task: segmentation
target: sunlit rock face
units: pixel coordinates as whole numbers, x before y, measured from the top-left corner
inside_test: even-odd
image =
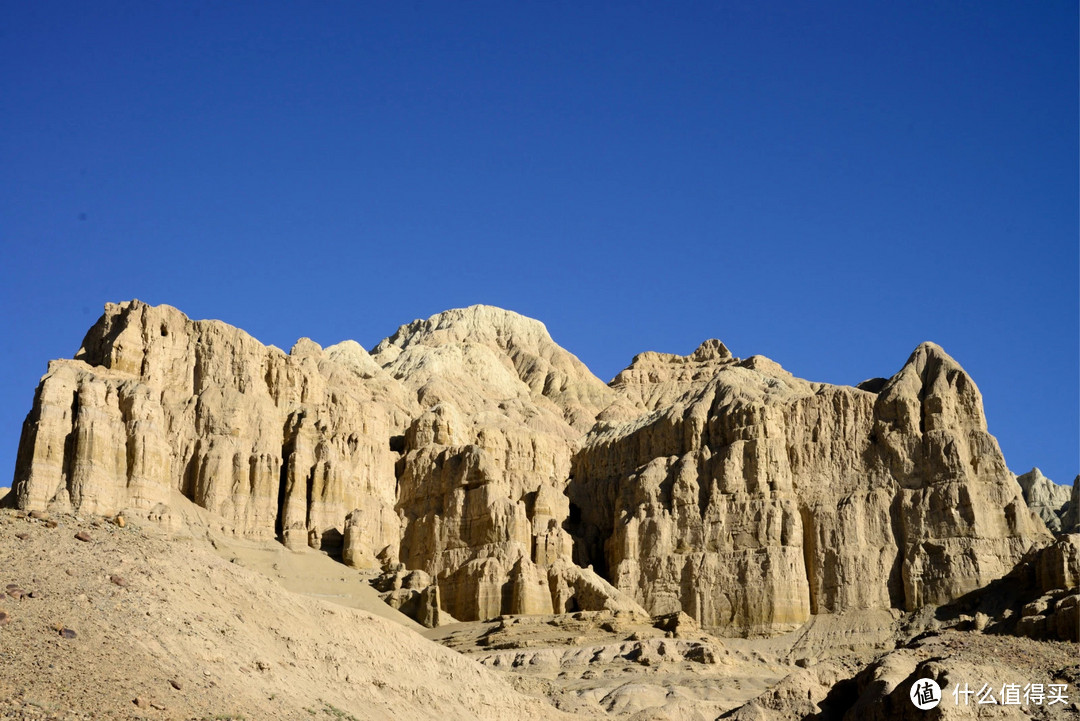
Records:
[[[378,516],[396,503],[395,454],[387,444],[390,436],[402,433],[417,405],[355,342],[324,349],[304,338],[288,353],[261,344],[246,333],[218,321],[192,321],[174,308],[133,302],[107,306],[104,316],[91,328],[74,360],[53,361],[39,386],[24,427],[15,476],[15,491],[19,507],[72,510],[82,513],[114,513],[124,508],[145,509],[170,502],[175,491],[218,515],[228,527],[247,536],[281,537],[290,545],[339,541],[347,512],[361,507]],[[373,547],[397,545],[398,529],[390,528],[370,539]]]
[[[615,395],[576,358],[554,343],[541,323],[501,309],[479,306],[447,312],[404,326],[374,349],[372,357],[414,394],[422,409],[404,435],[404,456],[399,463],[398,507],[404,520],[400,557],[407,567],[423,569],[438,581],[445,610],[458,619],[489,618],[505,613],[549,613],[583,609],[632,608],[637,606],[597,578],[603,591],[594,594],[582,571],[572,564],[571,537],[564,527],[570,511],[565,491],[576,441]]]
[[[798,380],[771,361],[756,356],[744,361],[713,351],[712,376],[706,382],[699,359],[710,352],[707,346],[687,357],[643,355],[649,371],[632,366],[617,377],[616,385],[635,385],[633,399],[658,397],[675,400],[627,423],[598,425],[587,436],[573,461],[569,491],[580,563],[592,563],[653,614],[683,610],[707,627],[745,634],[771,633],[795,627],[816,613],[871,607],[913,608],[954,598],[1005,574],[1035,539],[1046,539],[1047,531],[1028,509],[993,437],[987,433],[980,394],[968,375],[935,344],[923,344],[893,378],[848,388]],[[642,389],[642,377],[661,390]]]
[[[278,537],[288,546],[311,545],[341,551],[344,562],[359,568],[377,568],[400,561],[428,572],[441,586],[445,609],[462,621],[516,613],[639,608],[597,576],[571,564],[571,536],[563,529],[570,507],[564,492],[575,442],[615,394],[576,359],[553,342],[540,322],[485,306],[449,312],[405,326],[377,347],[374,358],[352,340],[324,349],[304,338],[287,354],[219,321],[191,321],[176,309],[133,302],[108,306],[73,360],[54,361],[41,383],[24,427],[15,476],[15,498],[20,507],[111,514],[126,508],[147,511],[169,505],[178,493],[213,513],[227,530],[253,537]]]
[[[231,533],[326,548],[351,566],[428,579],[428,589],[407,589],[426,599],[427,616],[474,620],[506,614],[606,610],[661,614],[683,611],[711,630],[734,634],[770,634],[797,627],[813,614],[857,608],[907,608],[949,600],[1005,574],[1029,546],[1049,539],[1045,524],[1032,514],[986,425],[978,389],[960,366],[933,343],[920,346],[896,375],[850,387],[807,382],[760,356],[739,360],[719,341],[708,341],[688,356],[643,352],[607,386],[554,341],[540,322],[487,305],[449,311],[403,326],[369,352],[351,340],[324,349],[304,338],[287,354],[219,321],[192,321],[176,309],[133,301],[107,307],[73,360],[52,361],[37,390],[20,442],[12,498],[22,508],[110,515],[122,510],[159,514],[170,505],[192,500]]]

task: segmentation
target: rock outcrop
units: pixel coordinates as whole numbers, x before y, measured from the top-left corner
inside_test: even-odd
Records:
[[[798,380],[769,359],[754,357],[742,361],[704,347],[686,359],[653,355],[648,374],[626,371],[619,378],[646,378],[665,389],[660,395],[674,402],[627,423],[597,425],[574,458],[569,493],[580,564],[591,563],[653,614],[683,610],[709,629],[748,634],[771,633],[799,626],[814,613],[889,606],[910,609],[955,598],[1009,572],[1033,540],[1048,536],[1044,526],[1030,513],[993,437],[988,434],[978,389],[960,366],[937,346],[924,343],[891,380],[863,385],[875,391]],[[706,383],[696,371],[707,354],[716,373]],[[654,397],[638,388],[634,398]]]
[[[1035,512],[1051,532],[1058,533],[1062,531],[1062,519],[1068,512],[1072,491],[1070,487],[1057,484],[1044,476],[1039,468],[1034,468],[1030,471],[1016,478],[1021,487],[1025,501],[1030,509]]]
[[[178,492],[220,517],[226,527],[241,535],[279,538],[287,545],[340,549],[345,564],[374,570],[404,560],[409,569],[426,571],[439,586],[444,611],[466,620],[516,613],[638,608],[601,578],[572,564],[570,536],[562,527],[570,509],[564,490],[575,442],[614,393],[551,339],[540,322],[485,306],[449,312],[404,327],[377,347],[375,359],[353,340],[324,349],[304,338],[287,354],[219,321],[191,321],[176,309],[133,302],[107,306],[74,359],[51,362],[24,426],[13,486],[19,508],[109,514],[126,508],[167,517],[171,493]]]
[[[769,634],[796,627],[815,614],[866,608],[914,608],[955,598],[1006,574],[1033,543],[1050,540],[1044,525],[1032,514],[986,425],[978,389],[959,365],[933,343],[920,346],[896,375],[848,387],[802,381],[764,357],[735,358],[720,341],[709,340],[688,356],[643,352],[607,386],[551,339],[541,322],[486,305],[454,310],[403,326],[369,352],[351,340],[324,349],[304,338],[287,354],[219,321],[192,321],[174,308],[131,302],[108,306],[73,360],[53,361],[41,382],[20,443],[12,494],[20,508],[110,515],[124,509],[170,519],[169,502],[179,492],[238,534],[326,548],[357,569],[381,569],[397,580],[390,600],[435,625],[442,616],[474,621],[503,615],[601,611],[659,615],[684,613],[708,630],[732,634]]]
[[[602,580],[573,565],[571,538],[564,528],[570,506],[564,492],[576,441],[615,395],[576,358],[554,343],[541,323],[501,309],[477,306],[450,311],[404,326],[374,349],[372,357],[414,394],[422,409],[404,434],[397,506],[404,520],[400,558],[407,568],[424,570],[438,583],[444,608],[457,619],[485,619],[507,614],[548,614],[557,612],[637,607]]]
[[[1074,478],[1071,490],[1069,500],[1061,512],[1061,532],[1066,533],[1080,533],[1080,474]]]
[[[148,510],[168,503],[173,488],[220,517],[238,533],[258,537],[280,536],[289,545],[340,544],[346,514],[356,507],[374,518],[383,518],[395,506],[395,460],[387,439],[402,432],[415,412],[416,402],[355,343],[347,342],[324,350],[310,340],[302,339],[287,354],[219,321],[192,321],[174,308],[134,302],[106,306],[105,314],[89,331],[74,360],[53,361],[37,390],[33,407],[24,424],[13,484],[19,507],[110,514],[125,508]],[[397,545],[398,529],[390,522],[369,534],[367,553]]]
[[[1025,559],[1026,563],[1014,570],[1006,579],[1013,579],[1020,585],[1033,590],[1030,596],[1036,596],[1021,608],[1014,629],[1014,634],[1039,639],[1057,639],[1076,642],[1080,642],[1080,552],[1080,534],[1062,535],[1052,544],[1028,555]]]

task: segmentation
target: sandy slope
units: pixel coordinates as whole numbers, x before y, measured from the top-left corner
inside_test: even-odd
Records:
[[[146,523],[129,522],[124,528],[61,516],[57,527],[4,510],[0,514],[0,588],[13,583],[36,597],[0,600],[11,621],[0,628],[0,716],[7,718],[111,718],[188,719],[244,717],[248,719],[446,719],[567,718],[542,701],[513,692],[501,677],[474,662],[426,640],[399,624],[346,605],[363,606],[370,600],[329,587],[335,603],[291,593],[267,577],[242,565],[264,563],[272,553],[251,548],[218,550],[240,557],[234,564],[216,554],[204,540],[167,537]],[[63,638],[56,627],[74,629],[76,638]],[[74,538],[79,531],[90,533],[90,543]],[[283,555],[269,563],[288,563],[295,560]]]
[[[147,521],[129,520],[123,528],[106,521],[55,516],[56,526],[7,509],[0,511],[0,604],[11,620],[0,628],[0,718],[45,719],[521,719],[620,718],[636,721],[711,719],[729,712],[737,718],[787,719],[824,712],[823,718],[885,718],[898,709],[871,681],[890,668],[899,689],[914,663],[946,659],[949,673],[1053,681],[1065,677],[1075,695],[1076,645],[964,633],[920,634],[923,624],[882,611],[818,617],[790,635],[753,640],[711,638],[695,626],[667,633],[650,619],[611,612],[519,617],[426,630],[382,603],[361,574],[315,551],[293,552],[277,544],[236,540],[216,532],[206,511],[180,504],[169,535]],[[1040,718],[1074,718],[1080,706],[1035,710]],[[912,660],[897,672],[895,659]]]
[[[416,632],[427,630],[418,623],[385,603],[369,582],[372,572],[364,573],[343,565],[326,554],[312,549],[293,551],[276,542],[255,542],[232,538],[216,537],[210,542],[217,554],[233,563],[256,571],[275,580],[289,591],[321,599],[337,605],[358,609],[394,622]]]

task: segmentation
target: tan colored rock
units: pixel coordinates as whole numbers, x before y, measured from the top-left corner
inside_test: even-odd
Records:
[[[658,616],[653,618],[653,625],[657,628],[670,634],[674,637],[681,638],[700,636],[701,630],[699,625],[693,618],[680,611],[675,613]]]
[[[899,487],[904,605],[910,610],[926,603],[941,603],[976,589],[1008,573],[1034,541],[1046,539],[1046,529],[1029,510],[1004,461],[995,439],[987,431],[980,392],[963,369],[937,346],[926,342],[914,352],[903,369],[884,386],[875,405],[874,437],[878,456]]]
[[[287,354],[219,321],[191,321],[176,309],[133,302],[107,306],[73,360],[51,362],[23,428],[12,493],[19,508],[112,515],[127,508],[171,529],[188,517],[173,511],[184,496],[209,514],[199,522],[253,537],[278,537],[289,547],[341,548],[343,560],[356,568],[424,572],[431,583],[389,589],[462,620],[593,610],[687,614],[709,630],[756,636],[796,628],[813,614],[858,609],[914,608],[955,598],[1006,574],[1032,544],[1050,540],[1044,526],[1031,513],[986,424],[977,387],[958,365],[933,343],[920,346],[896,375],[848,387],[802,381],[761,355],[740,361],[718,341],[708,341],[688,356],[643,352],[608,387],[551,339],[542,323],[486,305],[454,310],[403,326],[369,353],[351,340],[324,349],[304,338]]]
[[[88,333],[74,361],[53,361],[41,383],[25,425],[13,484],[20,507],[72,509],[81,513],[111,514],[126,507],[144,512],[168,503],[174,489],[225,520],[236,532],[254,536],[280,535],[290,545],[303,546],[313,534],[317,543],[340,544],[346,513],[360,506],[381,519],[394,506],[394,464],[398,456],[389,449],[386,439],[403,430],[414,411],[413,400],[355,344],[342,344],[324,351],[307,339],[299,341],[290,354],[263,345],[244,332],[217,321],[192,321],[174,308],[133,302],[107,305],[105,313]]]
[[[435,628],[442,625],[458,622],[441,608],[441,598],[438,585],[431,584],[418,588],[404,587],[383,593],[382,598],[389,605],[427,628]]]
[[[364,509],[354,509],[345,519],[342,560],[345,564],[358,569],[380,569],[386,561],[393,563],[397,560],[401,529],[401,520],[389,505],[377,502]]]
[[[959,366],[937,346],[924,343],[887,383],[862,384],[879,392],[798,380],[768,359],[718,360],[714,377],[706,382],[692,376],[662,398],[677,397],[669,406],[620,425],[598,424],[574,458],[568,494],[581,519],[573,528],[580,550],[578,563],[590,563],[653,614],[684,611],[709,629],[752,635],[794,629],[812,614],[858,608],[913,608],[954,598],[1007,574],[1034,540],[1048,536],[1026,505],[986,425],[977,388]],[[674,367],[702,367],[689,358]],[[671,383],[670,377],[653,373],[659,384]],[[651,397],[638,389],[634,398]]]
[[[1080,584],[1080,534],[1069,534],[1060,537],[1053,543],[1040,550],[1034,557],[1035,578],[1038,589],[1044,592],[1060,589],[1076,589]]]
[[[404,433],[397,507],[404,520],[400,559],[409,568],[423,569],[438,579],[443,609],[462,620],[488,619],[507,614],[550,614],[557,606],[599,610],[614,601],[603,594],[622,596],[611,587],[595,593],[572,574],[550,571],[572,563],[572,542],[563,526],[570,512],[565,492],[575,442],[616,395],[574,357],[556,345],[539,322],[494,307],[476,306],[440,314],[405,326],[377,346],[371,357],[415,394],[423,409]]]
[[[738,362],[720,340],[710,339],[701,344],[693,353],[687,356],[653,352],[644,352],[634,357],[630,365],[616,376],[609,384],[626,404],[620,407],[630,407],[637,410],[626,414],[639,415],[643,411],[648,412],[667,407],[687,393],[701,390],[723,366]],[[614,409],[605,409],[602,420],[617,420]]]
[[[615,394],[579,360],[554,342],[541,322],[495,307],[479,305],[445,312],[400,327],[395,334],[379,343],[371,356],[397,378],[406,379],[410,387],[420,389],[422,395],[445,393],[463,410],[471,410],[477,401],[472,393],[479,385],[488,399],[497,400],[523,396],[558,414],[570,425],[583,431],[592,425],[598,413],[614,400]],[[465,388],[454,388],[454,381],[463,381]]]
[[[571,355],[556,345],[539,322],[485,306],[449,312],[405,326],[377,347],[374,358],[352,340],[324,349],[308,339],[300,339],[289,354],[261,344],[242,331],[216,321],[192,321],[177,310],[134,302],[108,306],[73,361],[55,361],[43,381],[24,430],[14,484],[19,506],[108,514],[127,507],[171,528],[182,520],[169,510],[172,493],[180,492],[241,535],[278,537],[291,548],[341,546],[343,561],[368,570],[398,561],[436,576],[445,592],[444,609],[465,618],[484,618],[508,612],[551,612],[555,604],[588,603],[559,595],[581,585],[579,576],[547,570],[571,558],[571,539],[563,528],[570,506],[564,494],[574,442],[616,395]],[[587,584],[589,599],[604,605],[603,595]]]

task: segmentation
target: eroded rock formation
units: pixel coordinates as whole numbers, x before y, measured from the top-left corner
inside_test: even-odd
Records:
[[[439,583],[443,608],[459,619],[491,618],[506,613],[548,614],[589,608],[595,610],[636,607],[602,580],[573,564],[571,538],[564,528],[570,509],[565,492],[575,442],[615,395],[576,358],[554,343],[541,323],[497,308],[481,306],[444,313],[404,326],[374,349],[373,358],[415,395],[422,409],[405,433],[399,471],[398,507],[404,519],[400,558],[407,568],[423,569]]]
[[[151,307],[137,301],[107,307],[104,316],[91,328],[74,360],[53,361],[39,386],[23,430],[13,484],[19,507],[111,514],[125,508],[144,509],[169,504],[172,492],[179,492],[219,516],[240,534],[281,538],[290,545],[340,541],[345,515],[357,507],[378,518],[395,504],[395,456],[387,439],[403,432],[417,405],[356,343],[348,341],[325,350],[304,338],[287,354],[219,321],[192,321],[171,306]],[[398,530],[388,523],[370,539],[373,549],[397,545]]]
[[[987,431],[978,389],[957,363],[934,344],[922,344],[893,378],[854,389],[799,380],[761,356],[739,361],[712,343],[686,358],[648,354],[637,358],[650,364],[647,373],[632,366],[617,377],[621,384],[656,385],[662,390],[636,389],[633,398],[675,400],[629,423],[597,425],[574,458],[569,496],[578,513],[579,563],[595,563],[614,583],[655,613],[683,610],[709,628],[755,634],[796,627],[815,613],[888,606],[910,609],[955,598],[1009,572],[1033,540],[1048,536],[1043,526],[1029,511],[996,443]],[[705,357],[713,376],[699,370]]]
[[[1059,485],[1044,476],[1039,468],[1034,468],[1030,471],[1016,478],[1021,487],[1025,501],[1031,510],[1035,512],[1051,532],[1057,533],[1062,532],[1062,518],[1069,514],[1070,500],[1073,491],[1071,487]]]
[[[386,591],[430,620],[445,614],[461,620],[585,610],[688,615],[709,630],[745,634],[773,633],[803,624],[812,614],[863,608],[914,608],[955,598],[1007,573],[1031,544],[1050,536],[1028,507],[986,425],[978,389],[955,361],[933,344],[920,345],[896,375],[850,387],[801,381],[767,358],[736,359],[720,341],[708,341],[688,356],[643,352],[607,386],[552,340],[541,323],[501,309],[474,305],[403,326],[369,352],[351,340],[324,349],[304,338],[287,354],[219,321],[192,321],[174,308],[131,302],[108,306],[73,360],[51,362],[23,428],[12,494],[19,507],[110,514],[126,509],[162,515],[178,493],[210,511],[236,533],[340,550],[346,564],[384,571],[398,584]]]

